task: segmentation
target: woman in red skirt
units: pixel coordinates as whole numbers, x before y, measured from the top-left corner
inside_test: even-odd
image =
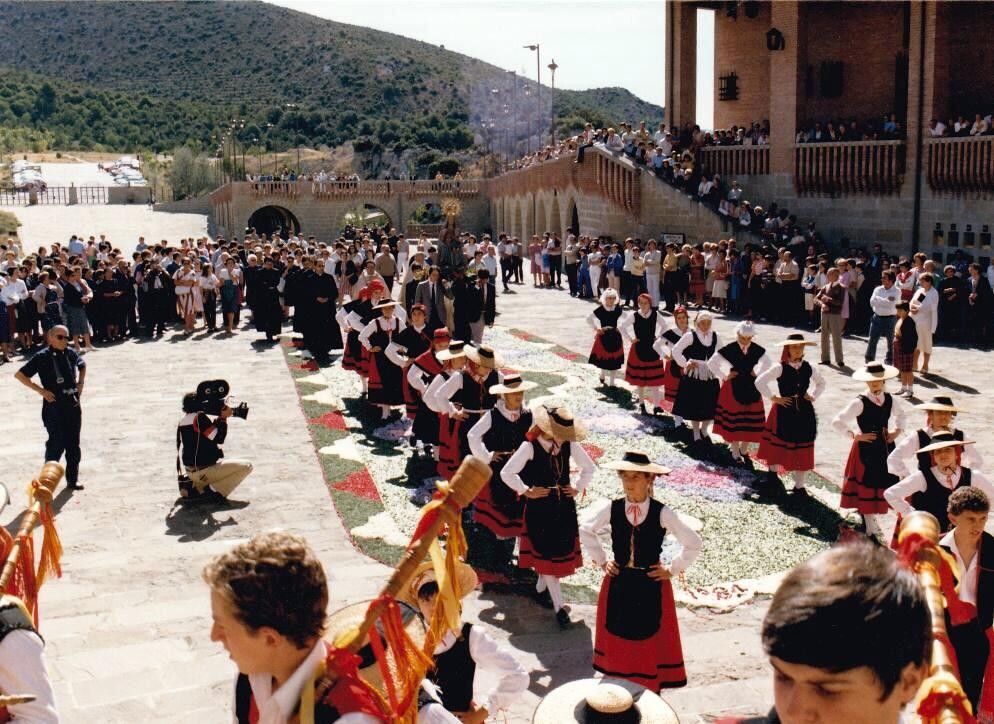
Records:
[[[689,330],[689,314],[684,306],[679,305],[675,308],[673,317],[675,326],[665,331],[656,342],[655,347],[657,352],[664,360],[664,379],[662,388],[654,388],[655,395],[653,401],[656,407],[671,414],[675,402],[683,372],[679,364],[672,360],[672,349]],[[683,418],[673,415],[674,421],[678,428],[684,424]]]
[[[619,304],[619,293],[609,288],[600,296],[600,304],[587,318],[587,323],[594,329],[595,337],[588,361],[600,370],[599,378],[602,385],[606,383],[611,387],[615,387],[615,377],[624,360],[623,339],[619,329],[619,321],[624,313]]]
[[[537,593],[549,596],[543,604],[555,609],[557,624],[564,630],[572,625],[568,609],[564,608],[559,578],[572,574],[582,566],[575,499],[578,494],[585,490],[593,475],[594,463],[579,443],[585,436],[585,431],[567,408],[539,406],[533,412],[534,426],[501,471],[501,480],[524,500],[523,527],[520,539],[518,567],[532,569],[538,574]],[[580,470],[575,482],[571,482],[570,465],[572,461]]]
[[[716,377],[723,380],[718,399],[713,430],[728,443],[733,457],[738,462],[743,462],[743,445],[761,442],[765,426],[766,414],[762,396],[756,387],[755,380],[771,363],[764,348],[752,342],[756,330],[750,320],[739,322],[736,328],[736,341],[720,348],[709,360],[709,368]]]
[[[771,399],[772,403],[763,435],[756,456],[767,464],[774,475],[778,472],[793,472],[794,493],[806,496],[805,483],[807,471],[814,468],[814,444],[817,433],[817,422],[813,402],[823,391],[826,383],[817,368],[804,359],[804,346],[813,346],[815,342],[807,341],[801,333],[792,333],[776,345],[783,349],[780,364],[773,364],[756,378],[756,389]]]
[[[607,676],[627,679],[657,693],[663,687],[679,687],[687,684],[671,580],[688,568],[701,550],[701,539],[671,509],[652,497],[652,486],[656,477],[670,471],[652,462],[644,452],[628,451],[620,461],[608,463],[605,467],[618,471],[625,496],[594,505],[584,517],[580,530],[581,539],[593,562],[605,571],[598,602],[593,667]],[[660,560],[663,541],[668,532],[681,544],[681,551],[668,565]],[[599,537],[607,532],[611,540],[610,556],[605,553]]]
[[[385,420],[391,415],[391,409],[404,404],[403,381],[403,370],[385,353],[394,338],[407,326],[393,314],[397,303],[391,299],[377,304],[372,310],[381,312],[382,316],[373,318],[362,331],[359,336],[360,343],[370,355],[368,383],[368,402],[381,408],[381,419]]]
[[[636,388],[636,396],[642,414],[647,414],[644,402],[650,389],[662,387],[664,380],[665,366],[663,361],[655,347],[657,339],[665,332],[665,324],[661,314],[652,305],[650,295],[643,293],[637,297],[638,310],[622,319],[620,331],[632,341],[626,364],[625,381]]]
[[[880,539],[884,536],[877,517],[886,514],[890,507],[883,495],[885,489],[897,483],[898,477],[888,472],[887,459],[894,446],[893,442],[905,426],[904,413],[892,395],[884,391],[885,381],[898,376],[898,368],[878,363],[870,363],[853,373],[853,379],[866,382],[867,390],[838,413],[832,424],[835,431],[852,438],[852,447],[845,468],[840,507],[857,510],[862,516],[866,533],[870,536]]]

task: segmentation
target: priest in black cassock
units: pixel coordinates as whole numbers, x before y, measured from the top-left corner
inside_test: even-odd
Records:
[[[321,365],[327,365],[329,353],[336,341],[341,345],[341,331],[335,318],[338,293],[337,285],[333,276],[325,273],[323,265],[320,260],[315,263],[314,273],[307,286],[308,311],[305,323],[306,327],[305,337],[308,341],[308,347],[317,363]]]
[[[268,255],[264,261],[263,267],[255,273],[255,286],[253,320],[257,331],[265,333],[267,341],[272,342],[280,332],[282,320],[282,308],[280,303],[278,286],[281,278],[280,271],[274,267],[274,259]]]

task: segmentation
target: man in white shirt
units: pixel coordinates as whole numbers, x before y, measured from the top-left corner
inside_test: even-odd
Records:
[[[666,127],[665,123],[660,123],[657,131],[653,135],[653,140],[656,146],[661,146],[667,137]]]
[[[873,313],[871,318],[869,336],[865,358],[866,364],[875,361],[876,350],[881,336],[885,337],[886,341],[885,350],[885,364],[891,365],[893,354],[893,343],[896,320],[896,305],[901,299],[901,292],[895,285],[895,274],[889,270],[884,270],[881,276],[881,285],[875,288],[870,299],[870,303]]]

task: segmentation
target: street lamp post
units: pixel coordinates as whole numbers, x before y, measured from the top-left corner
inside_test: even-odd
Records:
[[[553,58],[552,61],[547,67],[551,70],[551,101],[550,105],[551,125],[550,135],[551,137],[551,144],[555,146],[555,125],[556,117],[554,103],[555,105],[555,73],[558,67]]]
[[[541,67],[540,56],[540,44],[536,43],[531,45],[523,46],[528,49],[536,52],[536,68],[537,98],[538,118],[541,119],[541,86],[540,71]],[[541,126],[539,126],[538,137],[538,147],[541,148]]]

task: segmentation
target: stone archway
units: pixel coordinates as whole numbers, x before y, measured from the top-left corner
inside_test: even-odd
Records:
[[[572,228],[573,233],[578,236],[580,235],[579,218],[578,210],[577,208],[575,199],[570,199],[568,206],[567,217],[567,221],[569,228]]]
[[[392,227],[394,224],[388,212],[381,207],[370,203],[357,203],[355,206],[345,211],[338,227],[343,229],[347,224],[359,228],[364,227]]]
[[[535,198],[533,194],[532,196],[525,197],[523,202],[525,205],[525,223],[522,235],[522,240],[538,233],[535,214]]]
[[[558,201],[558,197],[554,196],[551,201],[549,215],[549,226],[548,230],[561,237],[563,233],[562,224],[562,219],[560,206]]]
[[[535,205],[535,218],[534,233],[540,236],[551,229],[550,228],[545,201],[541,198],[537,198]]]
[[[523,226],[523,222],[521,206],[521,201],[513,203],[514,208],[514,212],[513,235],[524,241],[526,236]]]
[[[268,205],[255,210],[250,216],[246,224],[248,228],[254,228],[258,234],[269,237],[274,233],[278,233],[285,239],[289,237],[291,233],[296,235],[301,229],[300,223],[292,212],[282,206]]]

